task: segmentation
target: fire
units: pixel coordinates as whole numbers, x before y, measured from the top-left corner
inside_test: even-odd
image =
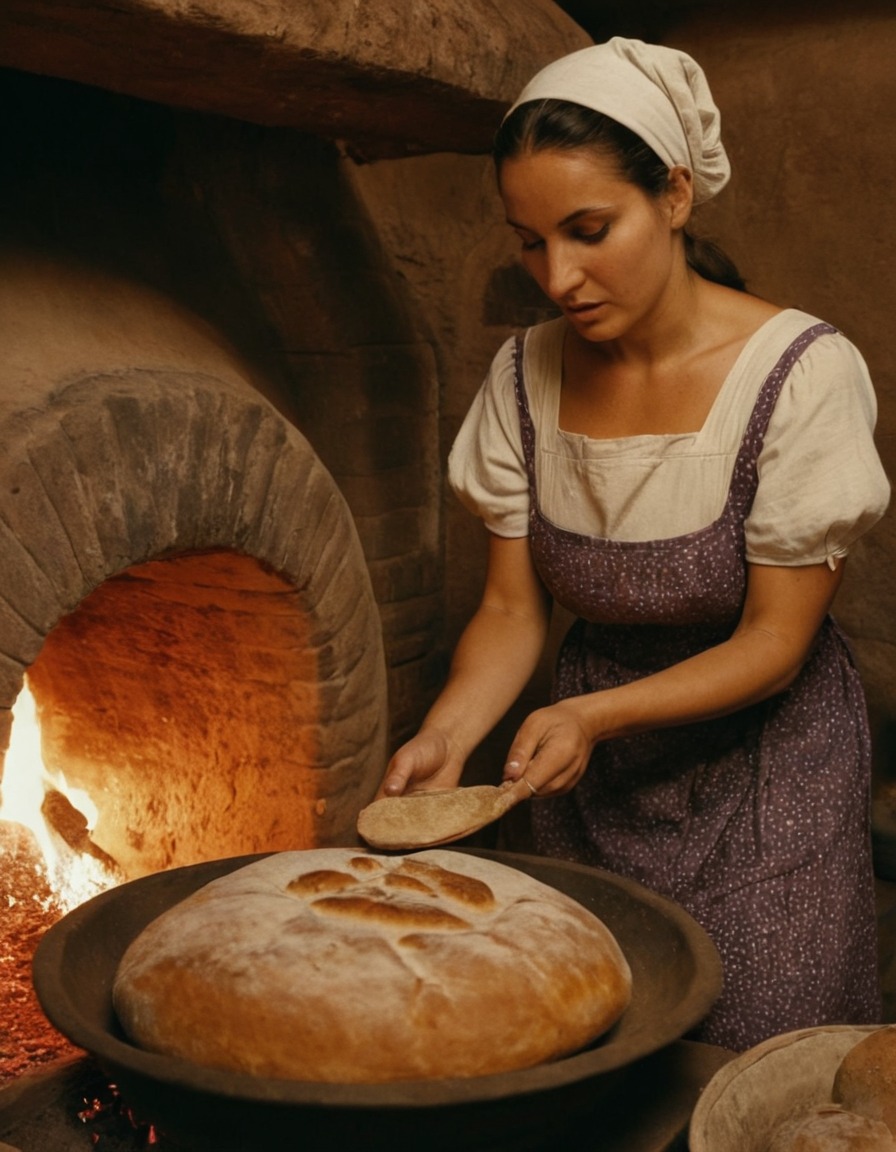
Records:
[[[67,842],[45,819],[49,799],[71,812],[87,843],[97,818],[97,809],[85,791],[69,787],[62,772],[51,772],[44,763],[41,750],[40,728],[35,701],[26,682],[12,710],[13,719],[9,747],[6,753],[0,785],[0,819],[21,824],[31,831],[43,856],[44,878],[53,895],[50,900],[62,912],[69,911],[93,896],[117,884],[120,880],[110,862],[103,861],[101,853],[81,850]]]

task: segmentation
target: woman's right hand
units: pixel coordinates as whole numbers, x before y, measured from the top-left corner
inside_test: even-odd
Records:
[[[378,794],[380,796],[398,796],[408,792],[453,788],[458,786],[463,769],[463,760],[447,735],[439,729],[432,727],[423,729],[395,753],[389,764]]]

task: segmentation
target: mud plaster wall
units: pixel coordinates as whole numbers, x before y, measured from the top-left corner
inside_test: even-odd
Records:
[[[798,306],[839,326],[862,350],[875,383],[879,407],[877,442],[892,483],[896,478],[896,362],[891,335],[896,296],[896,210],[892,194],[896,173],[896,71],[896,14],[885,5],[857,3],[848,7],[824,2],[811,6],[761,4],[748,13],[703,11],[668,30],[667,41],[690,52],[703,63],[723,116],[723,135],[732,160],[733,177],[727,190],[698,217],[699,231],[717,237],[737,261],[752,291],[783,304]],[[854,548],[835,611],[854,642],[877,728],[894,719],[896,709],[896,510],[892,504],[884,520]]]

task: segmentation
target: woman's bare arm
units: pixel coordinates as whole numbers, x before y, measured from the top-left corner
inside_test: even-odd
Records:
[[[481,602],[457,645],[446,684],[427,715],[418,734],[393,755],[380,791],[393,796],[414,788],[455,787],[469,755],[513,704],[535,670],[546,640],[551,602],[534,568],[527,538],[505,539],[491,535],[486,582]]]

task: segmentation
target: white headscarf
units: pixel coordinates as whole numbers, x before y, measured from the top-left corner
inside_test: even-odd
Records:
[[[549,64],[531,79],[509,111],[532,100],[557,99],[571,102],[607,115],[636,133],[670,168],[681,164],[693,174],[695,205],[710,199],[724,187],[730,177],[730,165],[720,138],[720,116],[701,67],[683,51],[617,36],[605,43],[578,50]]]

